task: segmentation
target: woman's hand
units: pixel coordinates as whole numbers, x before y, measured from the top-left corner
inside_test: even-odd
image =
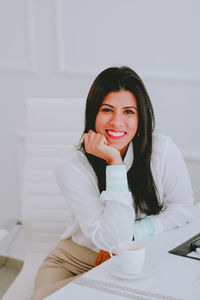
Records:
[[[91,130],[86,134],[84,134],[84,140],[85,148],[86,152],[93,155],[105,160],[108,164],[109,165],[115,165],[122,164],[122,160],[121,156],[120,151],[110,146],[109,145],[107,141],[105,136],[99,133],[97,133]]]

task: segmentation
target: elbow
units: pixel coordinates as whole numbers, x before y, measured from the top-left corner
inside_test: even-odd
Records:
[[[193,202],[191,205],[187,205],[189,206],[185,208],[183,212],[183,213],[185,216],[186,222],[191,222],[192,221],[193,213],[193,206],[194,208]]]
[[[193,210],[191,205],[190,207],[186,207],[181,209],[181,211],[180,220],[178,225],[180,225],[177,227],[181,227],[181,226],[192,221],[193,214]]]
[[[131,230],[127,231],[125,232],[127,233],[122,232],[118,232],[117,235],[113,236],[115,235],[112,235],[112,245],[115,246],[116,246],[122,242],[127,241],[132,241],[133,237],[133,231]]]
[[[105,244],[109,245],[109,247],[115,247],[120,243],[126,241],[131,241],[133,238],[133,222],[128,223],[130,224],[121,224],[121,226],[117,227],[117,226],[111,231],[109,230],[103,234],[105,242]]]

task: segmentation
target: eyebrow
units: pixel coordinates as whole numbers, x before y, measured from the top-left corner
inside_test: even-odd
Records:
[[[137,107],[135,106],[126,106],[122,108],[125,109],[132,108],[136,110],[137,110]],[[112,108],[113,108],[115,107],[109,104],[105,103],[100,106],[100,107],[104,106],[108,106]]]

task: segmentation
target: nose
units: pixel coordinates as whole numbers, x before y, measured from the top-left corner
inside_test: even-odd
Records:
[[[121,115],[122,114],[118,112],[114,112],[111,117],[110,121],[110,125],[115,129],[120,129],[122,127],[123,123],[123,119]]]

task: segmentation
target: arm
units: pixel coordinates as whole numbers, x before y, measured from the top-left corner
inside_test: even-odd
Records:
[[[58,181],[64,196],[82,231],[95,245],[97,248],[106,250],[124,240],[131,240],[133,235],[133,226],[135,214],[132,205],[132,198],[131,194],[128,190],[126,169],[125,166],[108,166],[106,172],[107,184],[106,191],[104,191],[100,194],[98,190],[94,173],[85,156],[79,166],[72,161],[68,162],[68,161],[59,164],[56,169],[56,173]],[[116,182],[119,190],[115,191]]]
[[[140,221],[136,221],[134,227],[134,235],[135,239],[140,239],[146,236],[151,235],[155,235],[166,230],[169,230],[176,227],[182,227],[185,223],[190,221],[192,217],[191,213],[191,209],[193,205],[193,200],[192,189],[190,180],[189,175],[185,163],[181,154],[179,150],[172,140],[169,138],[165,153],[162,154],[163,165],[159,167],[163,170],[159,173],[162,179],[160,181],[162,186],[163,192],[160,196],[164,205],[164,209],[159,215],[149,216],[145,218]]]

